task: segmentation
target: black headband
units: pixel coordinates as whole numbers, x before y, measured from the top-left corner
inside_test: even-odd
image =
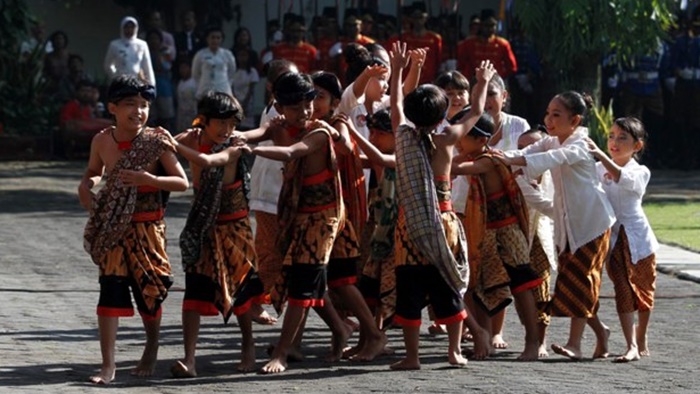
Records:
[[[303,92],[298,91],[289,93],[275,93],[275,99],[279,104],[284,106],[289,105],[293,105],[303,101],[308,101],[312,100],[316,97],[317,93],[316,89],[313,89]]]
[[[230,109],[222,110],[218,109],[209,110],[200,112],[200,114],[204,116],[209,119],[228,119],[233,117],[239,112],[235,109]]]
[[[468,134],[479,136],[487,137],[491,137],[493,133],[490,133],[487,131],[475,125],[474,125]]]
[[[150,102],[156,97],[156,91],[154,86],[146,84],[139,87],[131,86],[123,86],[118,88],[113,91],[109,92],[110,97],[109,98],[110,102],[117,102],[125,98],[140,95],[144,99]]]

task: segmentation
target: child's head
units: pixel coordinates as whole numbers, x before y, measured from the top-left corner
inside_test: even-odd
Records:
[[[202,128],[206,136],[215,143],[220,144],[226,141],[237,126],[244,119],[244,112],[239,102],[232,96],[222,92],[217,92],[211,91],[199,100],[197,107],[198,115],[192,127],[198,127]]]
[[[451,108],[456,111],[463,108],[469,104],[469,96],[470,86],[466,77],[458,71],[446,71],[438,75],[434,82],[434,84],[444,90],[449,102]]]
[[[274,59],[266,64],[263,70],[266,77],[267,83],[267,89],[271,91],[274,83],[281,75],[288,73],[299,73],[297,66],[292,62],[288,60],[282,59]]]
[[[493,76],[489,82],[487,88],[487,95],[485,105],[485,111],[495,118],[501,113],[506,102],[508,95],[505,84],[502,78],[496,73]]]
[[[382,100],[381,99],[388,88],[388,82],[390,75],[389,63],[384,56],[386,52],[380,45],[373,45],[372,51],[356,43],[349,43],[344,49],[344,55],[348,68],[346,74],[346,85],[351,84],[368,66],[382,66],[387,70],[379,77],[372,77],[367,84],[365,91],[365,99],[371,102]]]
[[[58,50],[67,47],[68,43],[68,35],[64,32],[59,30],[51,34],[48,40],[53,46],[54,50]]]
[[[488,142],[495,130],[495,126],[493,118],[488,113],[484,112],[477,121],[470,131],[460,139],[456,145],[458,152],[471,156],[475,156],[488,149]]]
[[[366,120],[369,131],[369,141],[379,149],[382,153],[389,154],[393,154],[395,150],[395,140],[392,128],[391,116],[388,110],[383,109],[367,116]]]
[[[537,142],[543,138],[547,134],[546,127],[542,125],[538,125],[537,127],[532,129],[528,130],[519,136],[517,143],[517,149],[522,149]]]
[[[155,96],[155,87],[136,76],[132,75],[120,75],[113,80],[108,89],[108,111],[115,116],[117,127],[133,130],[139,129],[145,125],[149,114],[150,105]]]
[[[284,116],[288,126],[296,128],[304,128],[311,117],[313,113],[313,102],[318,92],[314,88],[313,82],[307,74],[291,73],[287,73],[279,77],[275,82],[273,86],[273,93],[275,97],[275,107],[280,114]]]
[[[245,27],[239,27],[234,34],[234,47],[244,47],[248,48],[252,47],[252,38],[249,29]]]
[[[247,48],[238,48],[234,50],[234,56],[236,64],[237,69],[245,70],[250,71],[250,50]]]
[[[178,60],[178,71],[179,79],[182,80],[187,80],[191,78],[191,59],[187,57],[184,57]]]
[[[326,71],[318,71],[311,75],[312,80],[315,88],[318,93],[314,100],[314,108],[313,119],[323,119],[332,115],[340,101],[342,93],[342,87],[336,75]]]
[[[405,116],[418,128],[425,129],[429,128],[433,129],[444,119],[446,111],[448,107],[448,100],[444,92],[439,88],[434,85],[424,84],[419,86],[405,97],[403,103]]]
[[[205,34],[207,45],[210,50],[215,51],[219,49],[224,39],[224,33],[221,27],[217,26],[212,26],[207,29]]]
[[[630,158],[634,158],[639,159],[644,150],[646,138],[646,133],[643,123],[638,119],[634,117],[623,117],[615,119],[609,134],[607,146],[610,154],[614,161],[619,162],[618,164],[626,164]]]
[[[161,31],[157,29],[150,29],[146,34],[146,41],[150,48],[158,52],[150,54],[153,56],[160,53],[160,48],[163,42],[163,35]]]
[[[545,117],[545,125],[549,134],[556,137],[565,139],[573,133],[577,127],[581,126],[584,122],[589,109],[593,106],[591,97],[574,91],[568,91],[557,95],[549,102]]]

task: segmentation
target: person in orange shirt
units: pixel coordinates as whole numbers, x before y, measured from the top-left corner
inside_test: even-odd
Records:
[[[344,48],[350,43],[356,43],[363,46],[374,43],[375,40],[361,33],[363,22],[358,17],[353,14],[349,14],[345,19],[344,24],[344,34],[343,38],[330,48],[329,54],[330,58],[330,70],[336,70],[335,73],[341,81],[345,81],[345,73],[348,66],[343,55]]]
[[[292,62],[297,65],[300,73],[309,73],[316,69],[317,55],[317,49],[312,45],[307,43],[303,40],[306,28],[301,21],[295,20],[289,24],[285,32],[285,41],[279,44],[273,48],[273,55],[275,59],[284,59]]]
[[[422,84],[432,82],[435,78],[442,60],[442,38],[438,33],[431,31],[426,28],[426,24],[428,16],[427,12],[415,8],[411,15],[412,21],[412,29],[406,33],[403,39],[406,43],[409,50],[413,49],[428,48],[428,53],[425,62],[423,65],[419,83]]]
[[[481,61],[488,60],[492,63],[501,77],[506,79],[517,71],[517,63],[509,42],[504,38],[496,36],[497,19],[492,15],[485,17],[482,16],[479,31],[479,35],[469,37],[459,43],[457,48],[458,70],[470,79],[474,75],[474,71],[479,65]]]

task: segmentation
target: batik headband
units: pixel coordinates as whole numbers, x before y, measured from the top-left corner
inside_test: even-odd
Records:
[[[312,89],[304,92],[280,93],[275,93],[275,99],[279,104],[284,106],[289,105],[293,105],[303,101],[308,101],[312,100],[316,97],[317,93],[316,89]]]
[[[150,85],[143,85],[139,87],[131,86],[124,86],[110,92],[110,102],[117,102],[125,98],[139,95],[144,99],[150,102],[156,97],[156,91],[154,86]]]

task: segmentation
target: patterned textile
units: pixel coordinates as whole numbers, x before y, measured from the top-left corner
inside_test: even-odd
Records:
[[[341,187],[348,220],[352,225],[358,235],[362,233],[365,224],[367,220],[367,196],[362,162],[360,158],[360,151],[357,144],[353,144],[353,150],[352,154],[346,155],[339,155],[337,159],[341,182]]]
[[[104,260],[104,256],[110,251],[127,230],[131,223],[137,196],[137,186],[125,187],[119,178],[120,170],[140,170],[148,167],[157,161],[166,148],[163,138],[147,129],[143,129],[131,142],[131,148],[124,151],[112,170],[106,177],[106,184],[96,195],[91,208],[89,218],[84,231],[84,248],[91,256],[96,265]]]
[[[633,264],[631,258],[628,239],[622,226],[619,232],[618,238],[611,253],[607,266],[608,275],[614,284],[617,313],[630,313],[636,311],[649,311],[653,309],[656,277],[656,262],[654,253]]]
[[[373,212],[376,225],[370,242],[371,248],[371,260],[381,260],[386,258],[394,252],[394,235],[398,213],[398,203],[396,199],[396,170],[391,168],[385,168],[383,172],[383,176],[377,191],[378,198],[373,207]]]
[[[604,233],[573,252],[567,250],[559,254],[558,273],[556,280],[555,288],[551,303],[551,316],[557,316],[589,318],[595,315],[599,307],[599,297],[602,267],[609,248],[610,228]]]
[[[264,287],[265,294],[270,293],[278,277],[281,275],[283,266],[282,261],[283,257],[276,246],[279,232],[279,225],[277,215],[261,211],[254,211],[256,222],[255,247],[258,258],[258,273]]]
[[[405,224],[411,240],[428,262],[436,267],[449,285],[462,295],[466,292],[469,268],[466,253],[466,241],[461,224],[455,216],[455,222],[459,246],[456,256],[450,248],[446,236],[446,232],[438,205],[436,189],[434,183],[434,176],[430,163],[432,151],[427,149],[425,140],[431,137],[405,125],[401,125],[396,132],[396,146],[397,176],[396,187],[399,203],[405,215]]]
[[[330,257],[332,259],[356,259],[360,257],[359,241],[355,230],[351,221],[346,221],[344,226],[339,232],[335,240],[334,245]]]
[[[550,321],[550,317],[547,310],[547,306],[551,300],[550,293],[550,272],[551,264],[538,235],[535,234],[530,251],[530,258],[531,266],[542,280],[542,283],[537,287],[533,289],[533,293],[538,311],[538,322],[548,325]]]

